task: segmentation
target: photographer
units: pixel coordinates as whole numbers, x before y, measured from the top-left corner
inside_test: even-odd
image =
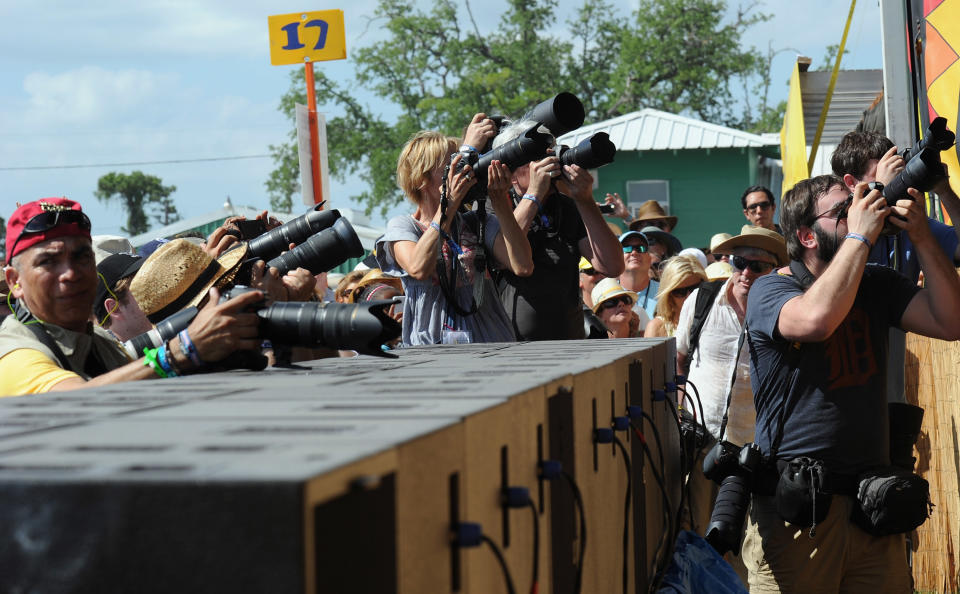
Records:
[[[486,262],[492,260],[519,276],[530,275],[533,266],[529,246],[512,216],[508,194],[509,168],[495,160],[488,168],[488,194],[494,213],[460,210],[469,190],[478,183],[469,165],[458,169],[462,156],[457,153],[457,140],[434,131],[421,131],[405,144],[398,159],[397,183],[417,208],[413,214],[394,217],[388,223],[385,235],[378,240],[376,247],[377,261],[385,273],[400,277],[406,297],[403,310],[403,345],[417,345],[456,342],[491,342],[516,340],[486,271]],[[471,128],[480,128],[485,120],[478,115],[474,117]],[[446,192],[446,203],[442,204],[442,185]]]
[[[90,236],[90,222],[78,203],[65,198],[47,198],[20,206],[7,221],[5,279],[12,291],[14,315],[8,316],[0,327],[0,396],[76,389],[127,381],[169,376],[194,371],[198,361],[217,362],[237,350],[257,347],[257,315],[242,312],[260,298],[259,294],[249,294],[219,305],[217,290],[211,290],[211,299],[189,326],[188,335],[192,340],[186,345],[176,338],[133,363],[107,332],[89,322],[97,291],[97,276]]]
[[[595,271],[609,277],[618,277],[623,271],[622,251],[617,239],[605,222],[592,195],[593,178],[587,171],[576,165],[561,166],[558,156],[550,156],[516,168],[512,176],[514,212],[516,221],[525,232],[533,257],[533,274],[525,278],[507,271],[501,275],[498,285],[501,300],[519,340],[583,339],[584,331],[579,280],[579,263],[581,257],[587,258]],[[536,122],[522,120],[502,129],[494,140],[494,149],[516,139]]]
[[[861,477],[872,468],[890,466],[886,387],[887,333],[890,326],[945,340],[960,339],[960,279],[931,232],[916,189],[907,190],[911,198],[889,206],[879,191],[867,191],[867,184],[857,184],[851,199],[841,177],[822,176],[800,182],[783,197],[781,220],[792,262],[789,268],[757,280],[751,292],[746,317],[752,359],[751,378],[755,396],[757,444],[770,461],[764,475],[776,477],[776,489],[755,487],[743,550],[752,591],[911,591],[903,535],[873,536],[869,526],[850,516],[867,504],[857,498]],[[888,268],[866,264],[871,249],[887,221],[908,233],[927,281],[921,290],[910,279]],[[790,499],[791,486],[805,479],[813,486]],[[803,517],[812,503],[813,513]]]
[[[844,185],[852,192],[858,183],[878,181],[887,185],[905,168],[904,158],[897,153],[897,148],[889,138],[875,132],[859,131],[845,134],[831,156],[831,166],[835,175],[843,179]],[[917,251],[907,233],[901,232],[894,234],[880,236],[871,251],[868,262],[893,267],[915,282],[919,279],[920,267]],[[947,225],[927,216],[931,231],[942,251],[955,265],[959,264],[957,251],[960,235],[960,227]],[[941,204],[954,222],[960,221],[960,199],[952,190],[948,178],[945,174],[932,189],[941,197]]]

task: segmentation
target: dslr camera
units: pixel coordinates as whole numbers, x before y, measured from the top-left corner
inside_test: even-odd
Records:
[[[487,184],[487,171],[491,162],[496,159],[503,163],[512,171],[525,164],[545,158],[548,154],[555,138],[581,127],[585,118],[584,106],[574,94],[562,92],[536,106],[521,119],[533,122],[530,127],[515,139],[481,155],[473,151],[463,153],[458,169],[470,164],[478,182],[463,202],[469,204],[485,196]],[[576,164],[587,169],[595,168],[612,162],[616,149],[606,133],[600,132],[581,142],[576,147],[558,146],[556,153],[563,165]],[[495,121],[498,128],[504,123],[501,118]]]
[[[719,441],[704,458],[703,469],[704,475],[720,485],[712,514],[704,538],[722,555],[729,551],[739,554],[744,523],[750,499],[751,488],[757,471],[762,465],[763,457],[759,446],[753,443],[747,443],[741,448],[727,441]]]

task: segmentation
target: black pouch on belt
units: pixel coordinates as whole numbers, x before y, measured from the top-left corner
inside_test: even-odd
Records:
[[[832,496],[823,492],[823,485],[826,472],[821,461],[805,457],[799,457],[783,465],[777,485],[775,499],[777,511],[783,520],[796,526],[811,527],[810,533],[811,539],[815,534],[816,524],[822,522],[829,510]]]
[[[929,485],[926,480],[910,471],[897,467],[879,467],[863,473],[858,478],[858,506],[854,507],[851,520],[863,530],[874,536],[881,536],[909,532],[922,524],[929,516],[933,506],[929,497]]]

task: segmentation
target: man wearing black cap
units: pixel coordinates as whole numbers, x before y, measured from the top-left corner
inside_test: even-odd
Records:
[[[98,281],[90,233],[91,223],[77,202],[64,198],[45,198],[18,207],[7,221],[5,282],[11,287],[12,313],[0,326],[0,396],[73,389],[155,377],[166,377],[192,371],[205,363],[219,361],[236,350],[257,348],[257,314],[243,312],[263,297],[258,292],[251,292],[219,305],[217,293],[212,291],[210,302],[197,316],[183,334],[132,363],[109,333],[90,323]]]
[[[142,333],[150,330],[152,326],[129,289],[131,280],[143,263],[144,258],[129,254],[119,253],[108,256],[97,265],[98,279],[97,295],[94,306],[95,322],[113,334],[120,342],[124,342]]]

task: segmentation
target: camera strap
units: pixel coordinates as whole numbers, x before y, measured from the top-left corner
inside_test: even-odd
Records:
[[[718,436],[718,440],[721,441],[725,438],[725,432],[729,418],[729,411],[732,400],[733,391],[737,378],[740,354],[747,332],[747,326],[745,320],[738,339],[736,350],[736,354],[726,399],[726,403]]]

